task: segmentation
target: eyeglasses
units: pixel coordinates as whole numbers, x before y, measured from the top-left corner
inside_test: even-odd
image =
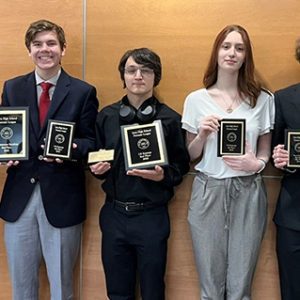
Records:
[[[142,68],[130,67],[125,69],[125,73],[132,76],[136,75],[137,71],[139,70],[142,76],[150,76],[154,74],[154,71],[152,69],[148,68]]]

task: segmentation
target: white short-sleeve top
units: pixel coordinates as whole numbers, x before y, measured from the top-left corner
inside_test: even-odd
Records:
[[[216,115],[221,118],[240,119],[242,118],[246,120],[246,142],[251,148],[256,155],[258,137],[269,132],[273,129],[275,113],[274,98],[272,94],[262,91],[257,100],[257,105],[252,109],[250,105],[243,101],[232,113],[228,113],[215,102],[206,89],[199,89],[189,94],[185,100],[182,121],[182,128],[193,134],[197,134],[200,126],[200,122],[205,116],[212,115]],[[211,177],[219,179],[240,176],[247,176],[254,173],[233,170],[224,163],[221,157],[217,157],[217,133],[211,133],[208,137],[203,149],[203,155],[201,160],[195,166],[195,170],[202,172]]]

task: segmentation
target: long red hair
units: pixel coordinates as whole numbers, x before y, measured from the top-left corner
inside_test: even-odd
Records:
[[[249,36],[247,32],[244,28],[239,25],[228,25],[218,34],[215,40],[212,50],[211,56],[209,61],[208,66],[204,75],[203,82],[205,88],[209,88],[216,83],[218,74],[218,53],[221,46],[223,42],[229,33],[233,31],[240,33],[245,46],[245,57],[244,62],[239,71],[238,80],[238,88],[240,96],[245,96],[249,98],[251,107],[255,107],[258,97],[261,91],[261,85],[255,77],[255,69],[253,56],[251,44]]]

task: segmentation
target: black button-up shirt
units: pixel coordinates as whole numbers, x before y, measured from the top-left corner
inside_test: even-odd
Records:
[[[102,186],[109,199],[113,199],[124,202],[148,203],[155,206],[166,204],[172,197],[174,193],[174,186],[180,184],[184,175],[189,171],[189,156],[186,148],[184,134],[181,128],[181,116],[166,105],[154,98],[156,106],[156,113],[155,120],[161,120],[165,139],[169,165],[163,166],[164,172],[164,179],[159,182],[149,180],[139,177],[126,175],[123,151],[122,146],[120,126],[125,125],[119,116],[120,102],[115,103],[104,108],[99,112],[96,123],[96,144],[98,149],[115,149],[115,156],[110,170],[101,176],[96,177],[105,180]]]

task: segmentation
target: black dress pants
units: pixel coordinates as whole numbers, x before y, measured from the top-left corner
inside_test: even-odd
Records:
[[[279,226],[277,224],[277,243],[276,247],[278,260],[280,280],[281,294],[282,300],[300,300],[300,231],[293,230]]]
[[[164,300],[165,287],[164,278],[166,266],[167,248],[167,242],[170,232],[170,226],[168,210],[167,206],[162,206],[141,211],[135,212],[127,212],[122,208],[117,208],[110,202],[106,202],[102,208],[100,214],[100,226],[102,233],[102,259],[106,280],[107,294],[110,300],[134,300],[136,289],[136,274],[139,278],[142,300]]]

